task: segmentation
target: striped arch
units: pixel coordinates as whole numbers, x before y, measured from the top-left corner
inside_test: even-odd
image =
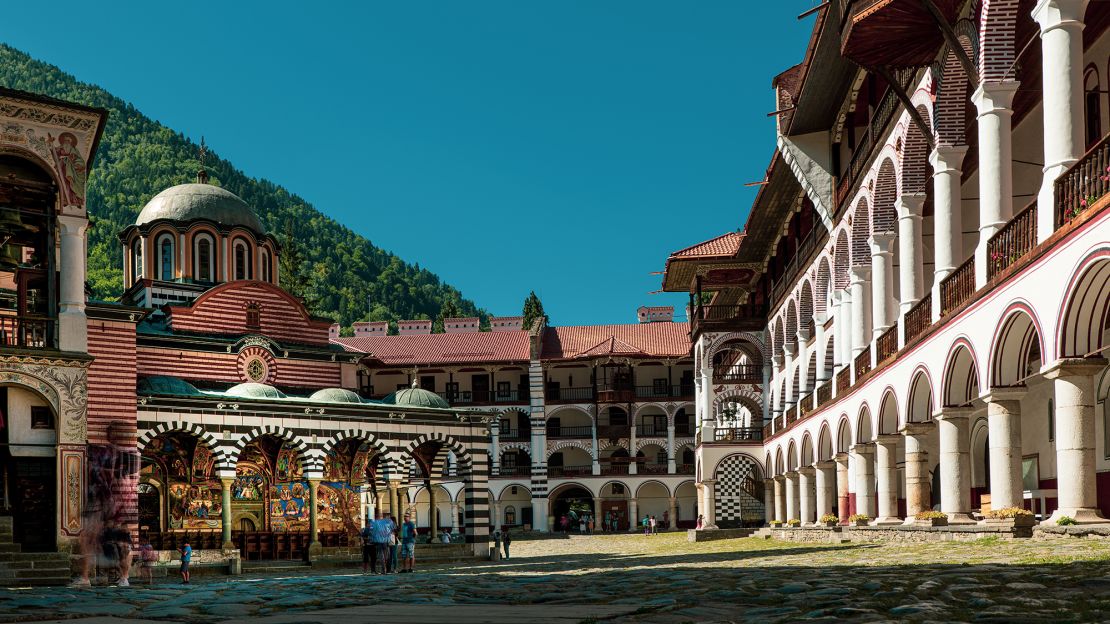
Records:
[[[473,462],[471,454],[467,448],[452,436],[437,432],[422,434],[410,442],[404,450],[405,454],[413,457],[416,449],[425,444],[438,444],[442,447],[436,454],[437,464],[440,460],[440,456],[445,458],[444,450],[449,450],[454,453],[460,475],[471,475],[473,468]]]
[[[635,421],[645,408],[658,408],[665,415],[670,416],[670,413],[666,404],[655,402],[643,403],[636,406],[632,414],[632,419]]]
[[[509,450],[520,450],[530,454],[530,442],[516,441],[514,442],[504,442],[499,444],[499,448],[502,453]]]
[[[568,448],[577,448],[584,451],[593,458],[595,457],[591,442],[579,440],[560,440],[549,444],[546,453],[545,461],[550,459],[553,454]]]
[[[576,405],[569,404],[559,406],[549,409],[546,413],[546,419],[550,420],[554,416],[565,411],[575,411],[584,414],[592,420],[590,421],[596,421],[595,417],[590,411]]]
[[[818,443],[815,450],[817,461],[828,461],[833,459],[836,453],[836,448],[833,442],[831,430],[828,421],[822,423],[818,437]]]
[[[214,433],[208,431],[200,424],[177,421],[170,423],[158,423],[152,428],[141,433],[137,440],[137,449],[141,453],[151,441],[160,435],[166,433],[180,432],[189,434],[199,439],[206,445],[216,458],[214,466],[216,470],[235,470],[235,461],[229,462],[227,449],[221,445]]]
[[[879,410],[876,429],[878,435],[895,434],[898,432],[901,420],[898,407],[898,400],[897,395],[893,387],[887,386],[884,390],[879,405]]]
[[[931,174],[928,161],[928,139],[915,123],[908,123],[905,137],[902,147],[902,156],[899,177],[901,181],[901,191],[902,195],[925,193]],[[927,107],[923,104],[918,104],[916,108],[922,119],[929,123],[930,115]]]
[[[941,61],[933,69],[932,73],[934,77],[933,88],[935,98],[932,128],[933,127],[936,145],[949,147],[966,145],[966,130],[968,126],[968,113],[970,93],[970,83],[962,65],[951,48],[947,44],[941,54]],[[957,27],[957,31],[965,31],[958,34],[958,39],[964,51],[973,61],[977,56],[978,36],[968,21],[962,21],[963,28]]]
[[[851,256],[852,246],[850,242],[850,230],[846,227],[842,227],[836,237],[836,242],[833,254],[833,287],[839,291],[848,287],[850,282],[849,270],[851,265]]]
[[[730,332],[716,337],[710,344],[707,350],[708,357],[710,361],[717,351],[727,343],[737,340],[744,340],[752,343],[758,347],[761,355],[766,359],[768,352],[768,347],[764,339],[760,335],[750,332]]]
[[[1078,265],[1068,281],[1056,323],[1056,353],[1060,358],[1085,357],[1100,349],[1110,341],[1110,246],[1104,245],[1090,251]]]
[[[795,349],[797,345],[798,319],[798,310],[796,302],[791,298],[785,305],[786,311],[785,344],[790,346]]]
[[[832,274],[828,257],[823,255],[820,259],[817,270],[815,281],[816,285],[814,297],[814,313],[823,318],[827,313],[828,298],[833,286],[832,281]]]
[[[808,431],[803,436],[800,447],[799,464],[800,467],[807,467],[812,465],[815,461],[815,456],[812,437]]]
[[[999,82],[1013,77],[1012,69],[1016,56],[1015,43],[1016,27],[1021,0],[982,0],[979,18],[979,39],[981,43],[981,53],[978,61],[978,69],[983,82]]]
[[[644,439],[638,439],[635,450],[637,452],[641,451],[644,447],[651,445],[657,445],[664,449],[670,457],[670,449],[666,439],[664,438],[646,438]]]
[[[857,202],[853,214],[850,262],[852,266],[871,265],[871,255],[869,241],[871,235],[870,216],[870,209],[866,197],[860,197]]]
[[[372,448],[377,451],[381,458],[378,464],[382,471],[383,477],[392,474],[398,467],[393,463],[388,446],[368,431],[351,428],[338,431],[329,439],[325,442],[321,450],[323,455],[330,453],[342,442],[352,439],[366,443]]]
[[[321,453],[313,453],[306,442],[288,429],[274,425],[265,425],[255,428],[235,442],[234,448],[229,457],[233,468],[238,462],[240,455],[247,445],[255,440],[264,436],[273,436],[290,442],[297,450],[301,457],[302,464],[305,472],[323,472],[323,459]]]
[[[872,234],[897,231],[897,213],[894,205],[899,193],[899,185],[893,160],[888,155],[880,164],[874,185],[872,207],[872,220],[871,224]]]
[[[850,420],[846,414],[842,414],[839,419],[837,433],[835,453],[847,453],[853,443],[854,435]]]
[[[799,329],[804,331],[807,338],[812,336],[811,326],[812,328],[814,309],[814,297],[812,283],[807,279],[802,282],[799,293],[799,316],[800,322]]]

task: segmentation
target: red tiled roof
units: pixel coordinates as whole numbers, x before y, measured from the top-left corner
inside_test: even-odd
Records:
[[[614,325],[549,327],[545,330],[541,359],[567,359],[597,357],[610,355],[661,357],[684,357],[689,355],[691,345],[688,334],[689,323],[659,322],[653,323]]]
[[[518,361],[527,362],[530,357],[529,333],[525,331],[503,331],[499,332],[483,332],[427,334],[396,336],[364,336],[339,338],[332,341],[348,350],[366,353],[386,364],[397,365],[433,364],[442,365],[458,363]]]
[[[743,232],[730,232],[725,234],[672,253],[670,257],[679,258],[714,256],[730,256],[735,255],[744,236]]]

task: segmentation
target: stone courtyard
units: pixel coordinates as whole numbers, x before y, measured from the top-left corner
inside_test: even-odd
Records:
[[[1110,610],[1110,540],[1073,538],[1045,541],[984,539],[979,541],[914,544],[807,544],[750,538],[688,544],[685,534],[645,535],[590,536],[515,542],[511,560],[424,570],[410,576],[363,576],[352,568],[258,577],[197,576],[188,588],[163,577],[154,586],[16,589],[0,590],[1,621],[162,622],[265,622],[278,623],[380,621],[529,622],[691,622],[896,621],[1081,622],[1105,620]]]

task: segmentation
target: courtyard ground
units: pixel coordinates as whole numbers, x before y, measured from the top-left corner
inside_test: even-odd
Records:
[[[134,622],[138,621],[311,623],[402,622],[715,622],[878,621],[1085,622],[1110,620],[1110,541],[1082,539],[1046,541],[985,539],[976,542],[816,545],[749,538],[691,544],[679,533],[655,535],[576,536],[563,540],[515,541],[511,560],[422,571],[412,575],[363,576],[352,570],[311,571],[292,577],[199,577],[188,587],[164,579],[154,587],[0,589],[0,621],[35,621]]]

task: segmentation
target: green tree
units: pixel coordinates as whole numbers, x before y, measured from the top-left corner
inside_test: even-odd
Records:
[[[433,324],[433,333],[441,333],[445,332],[445,320],[448,318],[458,318],[461,314],[460,309],[454,300],[448,299],[442,306],[439,314]]]
[[[545,316],[544,309],[542,303],[534,291],[530,291],[530,293],[524,302],[522,311],[523,319],[523,326],[525,330],[529,330],[536,319]]]

